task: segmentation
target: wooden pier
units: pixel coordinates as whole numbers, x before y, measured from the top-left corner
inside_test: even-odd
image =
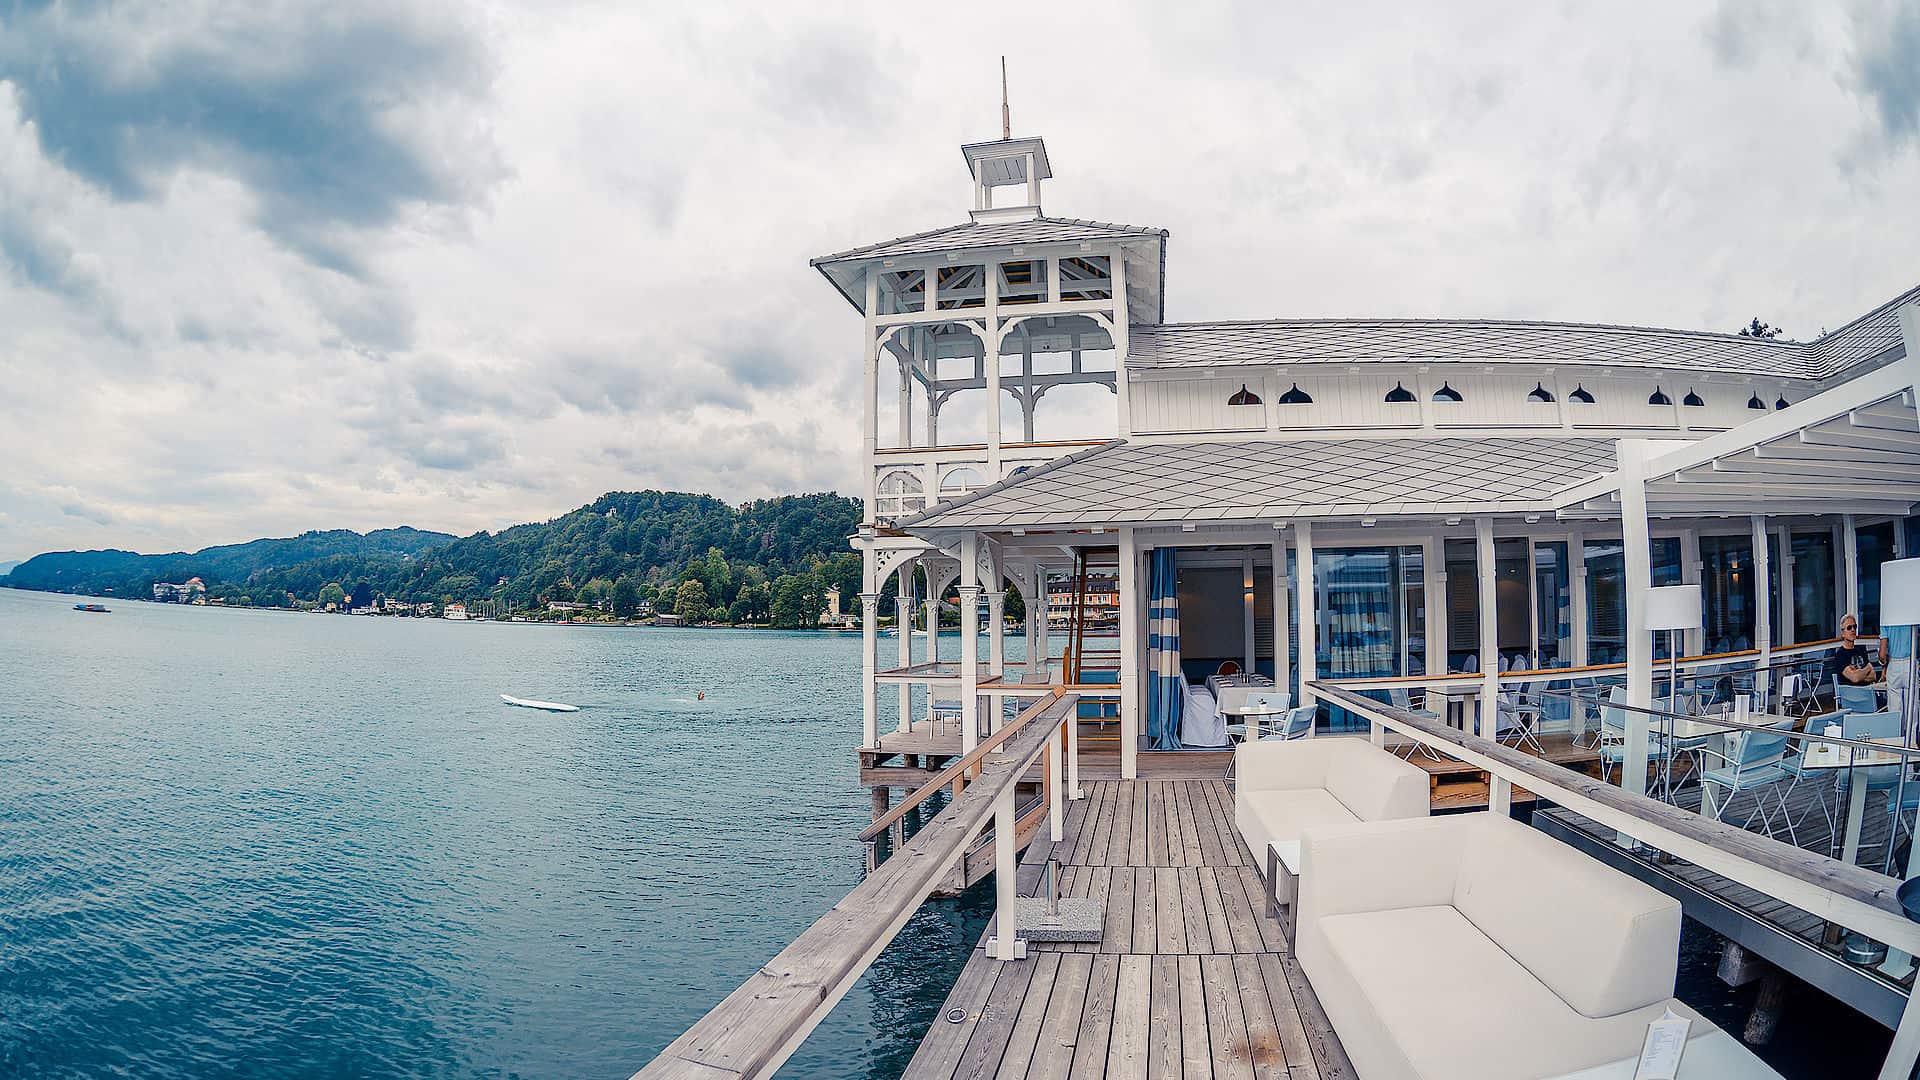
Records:
[[[995,961],[986,954],[982,937],[905,1074],[908,1078],[997,1077],[1152,1077],[1341,1078],[1355,1075],[1315,996],[1286,947],[1280,922],[1267,915],[1263,883],[1233,824],[1232,794],[1221,779],[1087,782],[1087,797],[1070,805],[1061,841],[1035,840],[1021,863],[1022,892],[1034,892],[1049,858],[1060,861],[1062,895],[1098,898],[1106,908],[1102,939],[1096,944],[1031,944],[1027,960]]]

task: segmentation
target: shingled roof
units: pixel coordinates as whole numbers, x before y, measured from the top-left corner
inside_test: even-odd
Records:
[[[810,263],[816,267],[849,260],[897,257],[971,248],[1114,239],[1148,236],[1167,238],[1167,230],[1082,220],[1041,216],[1024,220],[979,223],[970,222],[893,239],[815,258]]]
[[[1135,444],[1116,441],[1025,473],[898,523],[908,530],[1024,528],[1242,520],[1273,521],[1334,516],[1405,515],[1543,509],[1557,490],[1615,467],[1614,440],[1545,438],[1404,438]]]
[[[1898,323],[1898,307],[1920,299],[1920,288],[1912,289],[1817,341],[1799,342],[1693,331],[1593,324],[1461,319],[1281,319],[1257,321],[1178,323],[1135,326],[1130,333],[1129,365],[1137,367],[1193,368],[1363,362],[1573,364],[1693,370],[1816,380],[1831,377],[1861,365],[1905,355]]]

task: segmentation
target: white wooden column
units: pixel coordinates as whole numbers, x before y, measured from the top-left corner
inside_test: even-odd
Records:
[[[1036,636],[1029,640],[1030,666],[1037,661],[1039,671],[1046,672],[1051,679],[1051,647],[1050,640],[1048,570],[1044,563],[1036,562],[1034,569],[1035,591],[1038,595],[1038,599],[1030,602],[1030,607],[1037,605]]]
[[[987,595],[989,618],[989,674],[996,677],[1003,676],[1005,668],[1005,593],[1002,587],[994,587]]]
[[[1699,585],[1703,581],[1698,528],[1689,527],[1680,531],[1681,584]],[[1708,651],[1703,626],[1683,631],[1681,656],[1703,655]]]
[[[1621,440],[1618,444],[1623,551],[1628,704],[1644,709],[1652,706],[1653,651],[1646,610],[1646,595],[1652,586],[1650,536],[1645,493],[1645,476],[1649,447],[1643,440]],[[1635,794],[1644,794],[1648,759],[1648,716],[1644,713],[1627,709],[1622,788]]]
[[[1300,705],[1316,704],[1317,700],[1308,684],[1317,679],[1316,598],[1311,522],[1301,521],[1295,527],[1295,572],[1298,580],[1296,597],[1299,674],[1301,686]]]
[[[1139,700],[1140,680],[1138,676],[1140,652],[1137,611],[1141,602],[1137,570],[1137,550],[1134,527],[1124,525],[1119,531],[1118,571],[1119,575],[1119,613],[1120,654],[1119,661],[1121,741],[1121,771],[1123,779],[1133,780],[1137,774],[1137,755],[1140,730]]]
[[[984,367],[983,371],[987,401],[988,436],[987,443],[989,484],[1003,479],[1002,448],[1001,322],[998,311],[998,281],[1000,265],[996,258],[986,262],[985,303]]]
[[[1567,618],[1572,624],[1571,654],[1567,659],[1567,667],[1586,667],[1586,557],[1586,534],[1578,526],[1567,529]],[[1575,700],[1568,700],[1569,729],[1575,737],[1586,735],[1586,706]],[[1572,694],[1572,681],[1560,690]]]
[[[1474,520],[1476,546],[1479,623],[1479,652],[1482,682],[1479,698],[1479,722],[1477,730],[1482,737],[1493,738],[1497,733],[1497,717],[1500,659],[1498,648],[1498,623],[1495,549],[1492,518],[1481,517]]]
[[[1797,642],[1795,607],[1795,560],[1793,555],[1791,526],[1782,524],[1776,532],[1779,542],[1781,565],[1779,574],[1780,584],[1779,591],[1781,604],[1780,619],[1781,627],[1780,640],[1775,645],[1788,648]]]
[[[1449,670],[1448,616],[1447,577],[1444,558],[1444,539],[1437,534],[1430,534],[1422,541],[1423,584],[1426,606],[1425,633],[1426,675],[1446,674]]]
[[[912,622],[914,605],[912,600],[913,570],[914,563],[910,560],[897,572],[896,597],[896,615],[897,667],[904,668],[912,664]],[[910,731],[912,722],[912,684],[902,681],[898,687],[898,706],[897,729],[902,732]]]
[[[1856,617],[1862,637],[1869,630],[1859,612],[1859,589],[1857,529],[1854,515],[1848,514],[1842,517],[1841,528],[1843,581],[1840,591],[1842,602],[1841,619],[1850,614]],[[1837,635],[1837,627],[1840,619],[1835,619],[1835,628],[1827,632]]]
[[[1771,559],[1766,521],[1764,515],[1752,515],[1751,520],[1751,542],[1753,547],[1754,613],[1755,624],[1752,642],[1758,651],[1759,673],[1756,677],[1756,689],[1771,688],[1771,673],[1765,670],[1770,663],[1772,647],[1771,620],[1771,591],[1770,587]]]
[[[1270,544],[1273,567],[1271,586],[1272,591],[1275,665],[1274,683],[1277,689],[1289,690],[1291,686],[1291,666],[1288,654],[1291,640],[1291,628],[1288,616],[1288,602],[1289,590],[1287,570],[1287,552],[1284,540],[1276,539]]]
[[[1124,250],[1116,246],[1110,254],[1110,271],[1113,290],[1113,329],[1111,334],[1115,355],[1116,366],[1115,379],[1116,404],[1118,415],[1117,432],[1122,438],[1131,434],[1130,395],[1128,356],[1130,326]]]
[[[981,588],[979,582],[976,534],[969,534],[962,540],[959,593],[961,652],[960,685],[963,753],[972,752],[979,738],[978,660],[979,603]]]
[[[878,747],[877,723],[877,622],[880,596],[878,592],[862,592],[859,596],[861,607],[862,637],[863,689],[862,695],[863,748],[873,749]]]
[[[1255,616],[1254,567],[1252,552],[1248,550],[1242,556],[1243,581],[1242,586],[1242,622],[1244,651],[1243,670],[1250,674],[1256,671],[1256,639]]]
[[[876,339],[875,317],[878,306],[878,273],[869,273],[867,277],[863,345],[865,376],[865,391],[863,401],[863,456],[862,460],[864,501],[863,523],[871,524],[877,519],[877,441],[879,385],[878,364],[882,350]]]

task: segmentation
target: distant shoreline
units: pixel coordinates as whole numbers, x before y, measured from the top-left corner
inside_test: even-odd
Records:
[[[660,623],[650,620],[612,620],[496,619],[488,618],[448,619],[443,616],[355,615],[345,612],[328,612],[278,607],[219,604],[187,604],[81,593],[65,593],[0,585],[12,592],[74,600],[220,611],[271,613],[290,615],[317,615],[402,622],[445,623],[466,623],[573,628],[653,629],[672,630],[711,629],[845,634],[859,634],[860,627],[802,627],[782,628],[753,624],[709,623],[686,624]],[[942,627],[942,633],[957,632],[957,628]],[[894,629],[889,621],[879,627],[886,630]]]

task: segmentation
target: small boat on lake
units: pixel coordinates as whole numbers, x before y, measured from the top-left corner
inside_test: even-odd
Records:
[[[509,705],[545,711],[566,713],[579,712],[579,707],[574,705],[518,698],[504,694],[500,694],[501,700]]]
[[[73,610],[94,613],[110,613],[110,609],[98,603],[82,603],[73,605]]]

